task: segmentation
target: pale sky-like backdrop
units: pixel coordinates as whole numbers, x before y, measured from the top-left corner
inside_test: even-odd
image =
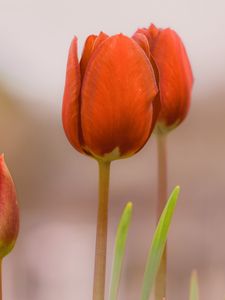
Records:
[[[81,1],[71,0],[60,1],[44,0],[37,1],[23,0],[18,1],[6,0],[1,0],[0,21],[0,83],[9,88],[13,94],[14,93],[29,101],[41,101],[40,105],[49,105],[53,108],[59,109],[63,89],[68,47],[74,34],[78,36],[80,53],[86,36],[92,33],[97,33],[102,30],[109,34],[122,33],[130,35],[139,27],[148,26],[151,22],[160,27],[170,27],[176,30],[182,38],[186,46],[193,68],[196,83],[194,93],[200,92],[212,86],[216,88],[224,82],[225,74],[225,41],[224,37],[225,21],[225,4],[224,0],[209,1],[197,0],[182,1],[178,0],[145,0],[133,1],[127,0],[121,1],[117,0],[113,1],[102,0],[90,1],[85,0]]]

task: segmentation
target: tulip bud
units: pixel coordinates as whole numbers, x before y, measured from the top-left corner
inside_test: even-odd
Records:
[[[77,38],[73,40],[70,48],[67,66],[66,79],[63,103],[62,117],[64,130],[71,144],[80,152],[102,160],[109,161],[129,156],[140,150],[146,142],[150,136],[155,118],[154,108],[157,100],[158,90],[152,65],[139,45],[132,39],[121,34],[110,37],[101,32],[98,36],[92,35],[87,38],[80,63],[77,56]]]
[[[193,77],[191,68],[185,48],[180,38],[175,31],[168,28],[166,29],[159,29],[152,25],[147,29],[140,29],[135,33],[134,38],[143,48],[143,36],[145,37],[148,43],[148,47],[145,51],[147,55],[149,50],[151,58],[155,61],[158,71],[159,79],[158,83],[160,92],[161,109],[159,115],[156,128],[159,133],[168,132],[180,124],[185,118],[188,112],[190,105],[191,92],[193,83]]]
[[[5,163],[3,155],[0,155],[0,259],[7,255],[13,248],[17,238],[19,227],[19,213],[18,206],[16,198],[16,193],[14,184],[8,169]]]

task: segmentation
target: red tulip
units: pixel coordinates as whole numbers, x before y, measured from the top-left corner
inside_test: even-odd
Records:
[[[180,38],[175,31],[168,28],[163,30],[156,28],[153,24],[147,29],[140,29],[135,33],[133,37],[144,50],[147,56],[155,61],[158,71],[154,70],[158,72],[159,80],[159,88],[160,92],[161,108],[157,123],[157,129],[161,132],[167,131],[172,129],[182,122],[186,116],[188,112],[190,104],[191,93],[193,82],[192,72],[188,57],[184,46]]]
[[[16,193],[14,184],[4,160],[4,156],[0,154],[0,260],[11,251],[16,241],[18,233],[19,227],[19,213],[18,206],[16,198]]]
[[[129,156],[140,150],[149,138],[155,118],[154,108],[154,104],[157,100],[158,90],[152,66],[141,47],[130,38],[121,34],[109,37],[101,32],[98,36],[92,35],[87,38],[80,62],[78,61],[77,52],[77,37],[73,39],[69,52],[67,67],[65,89],[64,94],[62,116],[64,130],[71,144],[80,152],[99,158],[107,160],[111,160]]]

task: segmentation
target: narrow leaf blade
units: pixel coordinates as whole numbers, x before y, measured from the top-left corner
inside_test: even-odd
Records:
[[[174,189],[170,196],[168,201],[162,213],[156,229],[153,238],[151,246],[149,252],[146,265],[141,296],[141,300],[148,300],[150,296],[154,283],[155,278],[159,267],[164,248],[166,243],[168,231],[170,226],[173,215],[176,205],[180,190],[178,186],[174,188]]]
[[[120,221],[118,225],[115,242],[114,249],[114,254],[112,270],[112,275],[110,289],[110,295],[109,299],[112,300],[117,300],[119,285],[121,272],[122,268],[122,264],[124,256],[128,231],[130,222],[131,222],[132,212],[132,203],[130,202],[129,201],[123,211]]]
[[[189,300],[199,300],[199,290],[198,279],[197,272],[194,270],[191,275],[190,286]]]

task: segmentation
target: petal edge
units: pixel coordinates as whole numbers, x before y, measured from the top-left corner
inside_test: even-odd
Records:
[[[80,122],[80,93],[81,81],[80,68],[78,60],[77,51],[77,39],[75,36],[70,46],[67,64],[66,76],[64,92],[63,100],[62,113],[62,117],[63,127],[66,135],[69,141],[76,149],[82,153],[84,153],[83,148],[82,150],[80,139],[81,135]]]

